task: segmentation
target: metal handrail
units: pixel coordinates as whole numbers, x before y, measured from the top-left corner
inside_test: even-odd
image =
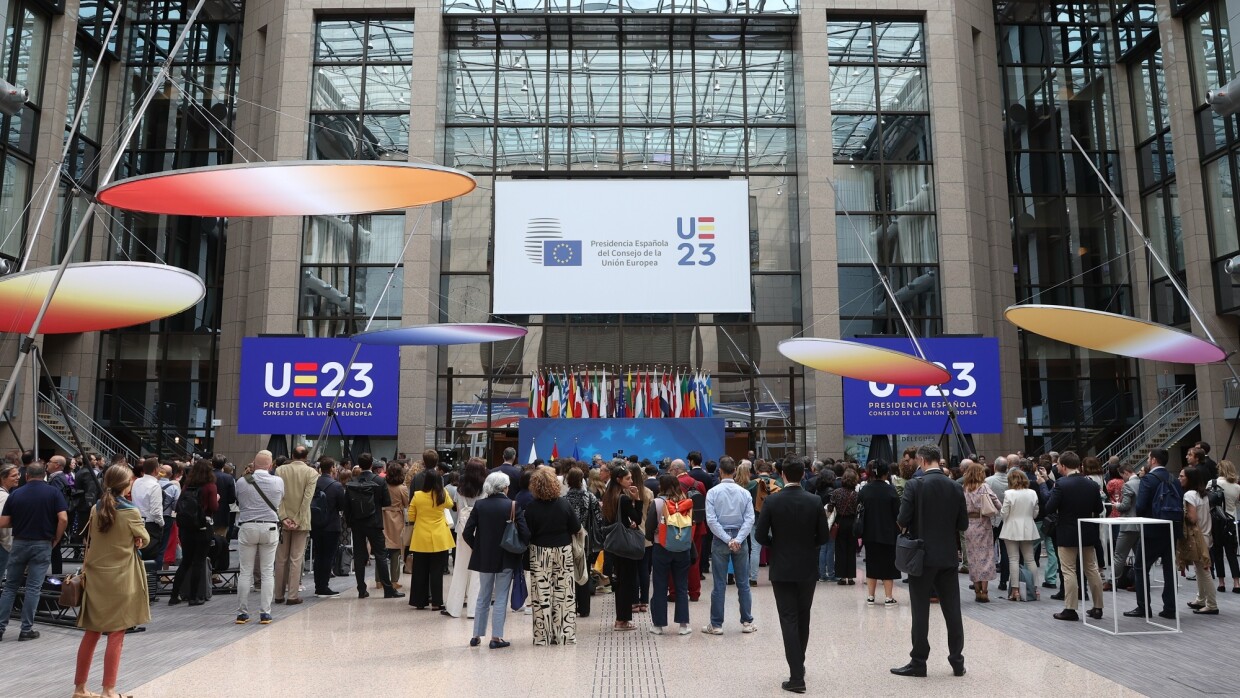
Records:
[[[1150,436],[1162,429],[1175,418],[1197,408],[1197,390],[1185,394],[1183,386],[1177,386],[1170,396],[1157,405],[1136,424],[1099,453],[1099,458],[1104,461],[1113,455],[1125,454],[1135,445],[1147,441]]]
[[[165,438],[162,446],[167,448],[177,455],[189,457],[193,454],[188,448],[189,441],[185,436],[169,428],[167,424],[159,417],[158,409],[154,407],[147,407],[143,405],[137,405],[131,401],[118,395],[113,395],[112,400],[120,408],[131,415],[136,416],[141,425],[156,425],[157,429],[172,438]],[[185,444],[184,448],[180,447],[181,442]],[[151,447],[157,447],[152,442]]]
[[[129,458],[131,463],[137,463],[137,454],[131,450],[74,404],[70,402],[64,402],[68,407],[68,413],[62,410],[55,400],[40,391],[39,396],[39,412],[52,414],[77,430],[78,436],[94,449],[105,456],[110,457],[118,453],[123,453]]]

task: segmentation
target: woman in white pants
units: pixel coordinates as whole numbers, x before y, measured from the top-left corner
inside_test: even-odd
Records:
[[[480,458],[471,458],[464,466],[457,487],[455,526],[457,547],[451,583],[445,602],[446,608],[440,613],[459,619],[466,599],[472,589],[476,592],[480,585],[479,572],[472,572],[468,569],[473,549],[464,540],[463,534],[476,500],[482,495],[482,488],[487,475],[485,464]],[[467,618],[474,618],[475,610],[472,606],[468,609]]]
[[[1000,533],[1000,538],[1006,547],[1009,561],[1010,590],[1008,600],[1021,601],[1020,583],[1020,562],[1023,556],[1028,574],[1025,601],[1038,600],[1036,560],[1033,553],[1035,544],[1040,537],[1035,520],[1039,507],[1036,493],[1029,486],[1029,479],[1022,470],[1017,468],[1008,470],[1008,485],[1000,513],[1003,522]]]

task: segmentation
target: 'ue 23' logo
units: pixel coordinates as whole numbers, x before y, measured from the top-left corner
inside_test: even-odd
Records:
[[[292,391],[293,397],[339,397],[364,398],[370,395],[374,388],[374,381],[368,374],[373,368],[373,363],[355,362],[350,368],[352,374],[346,387],[346,367],[338,362],[317,363],[313,362],[285,362],[281,364],[266,362],[265,367],[264,385],[267,395],[274,397],[283,397]],[[277,366],[279,366],[279,386],[276,378]],[[320,386],[320,377],[326,380]]]
[[[683,266],[711,266],[716,262],[715,245],[715,218],[707,216],[677,218],[677,237],[685,242],[678,243],[677,250],[683,255],[676,264]],[[697,244],[692,243],[696,240]]]

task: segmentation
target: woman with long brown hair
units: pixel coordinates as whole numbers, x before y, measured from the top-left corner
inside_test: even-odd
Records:
[[[640,508],[640,494],[633,482],[632,474],[622,465],[612,466],[611,475],[602,505],[603,520],[609,524],[616,524],[635,529],[641,525]],[[616,620],[612,629],[619,631],[636,630],[632,620],[633,609],[636,604],[639,561],[608,554],[613,567]]]
[[[978,463],[972,463],[965,469],[963,486],[969,523],[964,535],[966,557],[969,562],[969,575],[973,585],[976,602],[989,603],[988,582],[997,577],[992,517],[1002,509],[998,498],[985,482],[986,468]],[[1018,585],[1019,579],[1012,579],[1013,587]]]
[[[675,475],[665,473],[659,477],[659,495],[649,508],[645,521],[646,539],[653,547],[653,577],[656,581],[651,611],[652,633],[662,635],[667,624],[668,586],[662,582],[670,576],[676,591],[674,620],[679,623],[679,635],[691,634],[689,615],[688,576],[693,557],[692,534],[692,502],[685,495],[683,488]],[[677,542],[689,538],[687,548]]]
[[[149,622],[151,618],[145,570],[136,552],[147,545],[150,539],[139,510],[127,499],[134,475],[127,466],[113,465],[104,473],[100,500],[91,511],[82,570],[85,582],[78,627],[85,630],[78,649],[75,678],[74,698],[88,698],[96,695],[85,688],[100,635],[106,634],[108,638],[104,661],[102,697],[116,698],[120,695],[116,690],[120,660],[126,629]]]
[[[182,497],[196,497],[202,514],[207,522],[205,526],[182,522],[178,516],[178,528],[182,551],[182,561],[175,575],[169,605],[175,605],[181,602],[183,589],[191,607],[206,603],[207,559],[213,539],[213,527],[209,520],[218,510],[218,492],[215,482],[215,476],[211,461],[199,458],[184,479]]]

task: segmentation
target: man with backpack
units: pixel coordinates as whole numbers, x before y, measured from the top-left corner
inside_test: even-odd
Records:
[[[322,457],[318,462],[320,475],[316,483],[311,506],[311,539],[314,563],[313,568],[316,597],[328,599],[336,597],[340,594],[329,587],[334,557],[339,547],[342,529],[341,518],[346,506],[346,496],[344,486],[331,476],[336,464],[332,458]]]
[[[253,473],[236,480],[236,495],[239,508],[238,517],[239,566],[238,581],[238,609],[235,624],[245,624],[250,620],[248,602],[254,579],[254,566],[257,561],[261,581],[260,600],[260,624],[269,624],[271,620],[271,606],[275,591],[274,566],[280,535],[280,523],[277,518],[277,513],[285,497],[285,486],[282,479],[271,474],[272,454],[266,450],[256,453],[253,464]]]
[[[365,576],[369,553],[374,553],[376,578],[383,588],[385,599],[402,598],[406,595],[396,590],[391,580],[383,530],[382,509],[391,505],[391,499],[387,484],[372,472],[373,458],[370,453],[362,453],[357,460],[362,473],[349,481],[345,487],[346,497],[345,516],[353,535],[354,561],[354,571],[359,598],[367,598],[369,594],[366,587]]]
[[[307,540],[311,529],[310,506],[319,474],[306,461],[310,451],[303,444],[293,449],[293,459],[277,468],[275,474],[283,481],[285,496],[279,507],[277,518],[281,525],[282,533],[276,553],[275,572],[275,603],[292,605],[301,604],[300,590]]]
[[[1148,460],[1148,473],[1141,479],[1135,508],[1137,516],[1172,521],[1172,526],[1144,525],[1144,549],[1138,544],[1134,575],[1138,607],[1122,614],[1127,617],[1148,617],[1151,610],[1146,604],[1149,591],[1149,572],[1155,560],[1161,560],[1164,585],[1162,596],[1163,610],[1157,614],[1164,619],[1176,619],[1175,601],[1176,563],[1172,553],[1172,535],[1178,540],[1182,534],[1183,510],[1183,493],[1178,481],[1165,467],[1170,460],[1166,449],[1157,448],[1150,452]]]

